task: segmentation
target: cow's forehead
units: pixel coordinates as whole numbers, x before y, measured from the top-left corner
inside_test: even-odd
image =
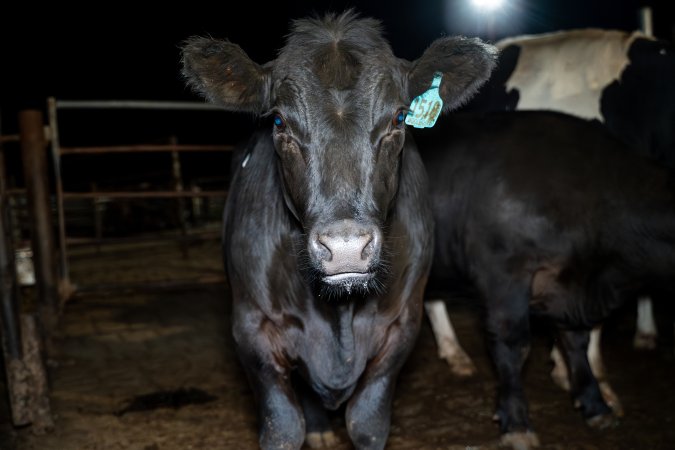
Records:
[[[349,89],[341,89],[335,85],[325,84],[313,71],[306,71],[296,70],[295,72],[274,82],[274,101],[277,106],[290,107],[294,106],[303,109],[310,107],[327,106],[334,106],[340,109],[351,109],[368,110],[398,102],[400,98],[401,85],[394,73],[382,71],[375,73],[371,72],[355,80]]]
[[[297,60],[298,56],[304,55],[312,58],[316,51],[328,45],[333,46],[338,44],[362,54],[369,54],[369,56],[380,56],[384,57],[393,55],[388,43],[382,35],[382,27],[379,21],[372,19],[357,19],[355,14],[347,13],[339,16],[329,15],[322,19],[302,19],[294,21],[290,33],[287,37],[286,44],[279,53],[279,58],[283,60],[285,55],[290,55],[292,60]]]
[[[368,20],[353,21],[351,16],[328,17],[322,20],[301,20],[294,23],[293,31],[288,37],[286,46],[281,50],[273,68],[273,77],[277,87],[286,83],[293,84],[289,89],[300,95],[306,92],[322,93],[343,91],[361,96],[374,96],[378,94],[378,87],[385,81],[396,77],[399,62],[394,56],[389,45],[381,35],[379,22]],[[340,96],[331,96],[343,98],[356,96],[347,94]]]

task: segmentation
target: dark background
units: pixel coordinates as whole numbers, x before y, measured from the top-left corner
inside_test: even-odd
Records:
[[[470,0],[380,0],[360,1],[354,0],[253,2],[178,2],[175,6],[137,2],[89,2],[76,7],[57,2],[42,4],[7,0],[0,3],[0,107],[2,134],[17,133],[17,114],[21,109],[34,108],[45,110],[47,97],[52,96],[59,100],[108,100],[113,99],[202,101],[186,88],[180,74],[180,44],[191,35],[209,35],[237,42],[256,62],[265,63],[283,46],[290,19],[353,7],[362,14],[380,19],[396,56],[415,60],[436,37],[458,34],[480,37],[492,41],[508,36],[587,27],[611,28],[631,31],[640,28],[639,7],[650,6],[653,11],[655,36],[669,40],[673,38],[675,18],[669,6],[674,0],[507,0],[489,25],[487,18],[477,13]],[[245,138],[257,122],[248,115],[208,112],[142,111],[64,111],[59,113],[60,142],[63,146],[150,143],[163,143],[169,135],[177,136],[179,143],[236,143]],[[165,181],[171,166],[166,155],[136,155],[123,156],[69,157],[61,162],[67,190],[89,190],[94,182],[100,189],[126,182],[152,181],[152,171]],[[214,155],[182,156],[185,176],[192,172],[203,178],[221,178],[228,170],[228,160]],[[7,150],[9,185],[22,185],[19,152]]]
[[[433,39],[446,34],[477,35],[487,39],[519,34],[585,27],[597,27],[633,30],[639,27],[638,8],[647,4],[653,8],[656,36],[672,40],[675,19],[669,7],[674,1],[600,0],[506,0],[506,5],[495,19],[492,33],[488,34],[485,23],[474,13],[470,0],[310,1],[244,2],[177,2],[176,6],[169,6],[170,1],[152,6],[141,2],[93,2],[74,7],[50,2],[47,6],[23,1],[20,7],[7,0],[0,7],[0,108],[7,116],[24,107],[43,107],[47,95],[61,99],[141,99],[192,100],[197,99],[184,86],[179,74],[179,44],[186,38],[195,34],[226,38],[238,44],[255,60],[261,63],[272,59],[283,44],[289,20],[315,12],[338,11],[353,5],[364,14],[381,19],[394,51],[398,56],[410,59],[416,58]]]

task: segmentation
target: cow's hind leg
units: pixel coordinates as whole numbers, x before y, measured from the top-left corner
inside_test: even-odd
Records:
[[[657,328],[654,317],[652,302],[650,297],[642,297],[638,299],[637,306],[636,333],[635,333],[633,343],[634,348],[652,350],[656,348],[657,342]]]
[[[486,325],[490,350],[499,380],[499,388],[496,418],[500,423],[500,429],[502,434],[501,443],[516,449],[526,449],[539,446],[539,442],[529,423],[528,408],[521,376],[521,372],[530,348],[530,321],[528,304],[529,290],[527,285],[514,283],[510,280],[505,280],[500,286],[508,286],[507,290],[501,290],[486,298]]]
[[[601,353],[601,338],[602,328],[599,324],[591,330],[587,354],[588,360],[593,374],[597,380],[604,400],[617,417],[622,417],[624,413],[622,405],[618,397],[607,380],[606,373]],[[570,380],[566,362],[558,345],[557,344],[552,347],[551,356],[554,366],[551,372],[551,376],[556,384],[566,391],[571,391]]]
[[[297,382],[297,392],[304,412],[306,436],[305,443],[312,448],[331,448],[338,444],[338,438],[332,429],[328,413],[321,403],[317,395],[303,382]]]
[[[624,413],[622,405],[617,395],[612,388],[607,378],[604,364],[601,353],[601,340],[602,326],[598,325],[592,329],[590,336],[590,340],[587,352],[587,355],[591,370],[598,382],[603,399],[612,410],[617,417],[622,417]]]
[[[553,364],[553,368],[550,375],[556,385],[566,391],[570,391],[570,387],[569,374],[567,369],[567,365],[558,344],[553,344],[550,357]]]
[[[573,331],[565,330],[560,332],[560,340],[567,357],[570,379],[570,391],[576,405],[580,410],[587,423],[594,428],[606,428],[617,423],[611,410],[604,400],[598,383],[592,371],[587,357],[587,353],[590,337],[589,331]]]
[[[425,311],[430,321],[437,345],[439,357],[446,360],[449,365],[451,370],[455,375],[463,377],[473,376],[476,372],[476,367],[462,347],[459,342],[451,322],[447,311],[445,302],[442,300],[430,300],[425,302]]]

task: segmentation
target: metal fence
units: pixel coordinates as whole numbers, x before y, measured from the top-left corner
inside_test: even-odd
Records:
[[[103,242],[101,222],[101,206],[107,202],[134,199],[174,199],[179,221],[180,235],[168,237],[181,241],[183,252],[187,256],[188,229],[185,220],[185,199],[225,198],[226,190],[185,189],[181,173],[181,154],[192,153],[229,152],[233,150],[233,145],[179,144],[175,137],[169,137],[168,142],[163,144],[98,145],[88,146],[62,146],[60,140],[61,128],[59,120],[62,110],[142,110],[205,111],[222,112],[223,110],[210,104],[189,102],[129,101],[68,101],[49,98],[47,103],[48,111],[48,128],[50,132],[50,146],[54,169],[54,178],[58,236],[60,278],[67,291],[70,286],[69,245],[93,243],[98,246]],[[171,158],[171,173],[173,188],[169,190],[140,191],[136,190],[110,190],[100,191],[93,189],[88,192],[78,192],[64,190],[63,160],[72,155],[103,155],[138,154],[140,153],[168,153]],[[92,202],[95,219],[95,236],[90,239],[70,239],[67,232],[66,207],[67,201],[88,200]],[[102,136],[102,141],[107,140]]]
[[[63,110],[106,110],[223,111],[209,104],[185,102],[128,101],[63,101],[49,98],[47,102],[47,125],[41,110],[19,111],[18,134],[3,134],[0,127],[0,332],[10,409],[14,426],[31,425],[37,433],[54,427],[49,404],[49,392],[43,354],[57,323],[66,299],[76,292],[76,286],[70,283],[69,262],[69,245],[101,244],[104,240],[102,234],[100,204],[131,199],[162,199],[175,201],[179,218],[185,218],[183,201],[214,198],[224,199],[228,193],[223,189],[191,189],[184,186],[180,155],[232,151],[233,145],[178,144],[176,137],[169,137],[166,143],[116,145],[62,146],[59,138],[62,130],[59,121]],[[63,159],[77,155],[136,155],[149,153],[170,155],[171,188],[148,191],[93,189],[87,192],[64,190]],[[72,239],[67,232],[67,202],[89,201],[95,216],[95,237],[88,239]],[[20,149],[20,163],[12,166],[22,166],[23,186],[18,183],[8,183],[8,169],[5,164],[9,146]],[[19,286],[34,283],[35,303],[28,308],[23,302]],[[187,242],[187,228],[184,220],[180,224],[181,234],[162,237]],[[17,276],[18,266],[29,267],[35,272],[24,279]],[[23,241],[30,242],[29,248],[20,248]],[[106,136],[100,136],[100,141],[106,142]],[[171,280],[174,286],[181,280]]]

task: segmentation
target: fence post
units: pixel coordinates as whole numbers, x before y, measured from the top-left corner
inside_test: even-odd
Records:
[[[9,220],[7,188],[4,183],[5,170],[3,156],[0,148],[0,173],[3,177],[0,181],[0,272],[2,304],[2,350],[9,403],[13,424],[17,426],[32,425],[32,431],[36,434],[42,434],[54,428],[49,397],[49,389],[45,366],[43,361],[42,340],[34,317],[29,314],[21,314],[14,262],[14,248],[9,231],[11,224]],[[42,134],[43,132],[41,118],[27,117],[28,130],[35,125],[30,123],[34,119]],[[28,145],[35,145],[40,140],[30,141],[36,137],[31,134]]]
[[[188,251],[188,237],[186,217],[185,199],[178,197],[176,200],[176,212],[181,231],[180,245],[183,258],[187,258],[189,256]],[[171,136],[169,141],[171,146],[174,148],[171,152],[172,164],[172,175],[174,188],[177,193],[183,192],[184,188],[182,178],[182,173],[179,153],[175,149],[176,144],[177,146],[177,140],[175,136]]]
[[[10,224],[9,204],[6,183],[6,172],[2,142],[0,142],[0,294],[1,306],[0,315],[2,319],[2,332],[6,355],[12,359],[21,358],[21,352],[19,317],[18,289],[16,280],[14,262],[14,247],[12,243],[12,228]]]
[[[57,284],[56,262],[50,200],[48,184],[47,149],[43,123],[43,115],[41,111],[35,110],[24,110],[19,113],[19,122],[22,157],[27,194],[30,222],[31,240],[35,264],[36,280],[38,300],[38,318],[47,336],[51,335],[57,324],[60,308]]]

